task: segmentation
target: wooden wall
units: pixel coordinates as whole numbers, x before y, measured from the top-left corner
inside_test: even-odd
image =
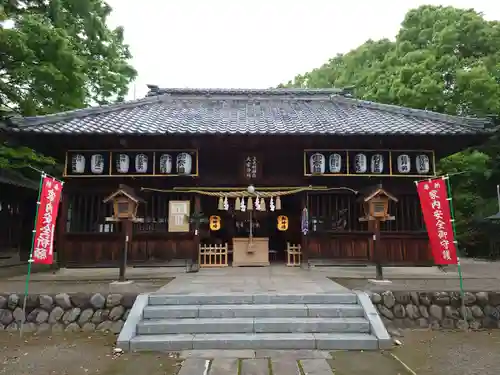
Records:
[[[9,254],[18,251],[22,260],[28,260],[32,242],[32,234],[36,209],[37,192],[33,190],[22,188],[16,186],[4,184],[0,184],[0,257],[2,254]]]
[[[117,265],[123,245],[123,236],[118,227],[105,223],[105,216],[111,216],[111,207],[102,203],[103,199],[117,188],[121,182],[134,188],[147,201],[140,206],[139,216],[145,218],[145,224],[135,224],[133,240],[128,257],[131,263],[166,262],[171,260],[192,258],[198,244],[193,232],[184,234],[167,233],[168,203],[169,199],[190,199],[194,208],[194,194],[181,194],[140,192],[141,187],[164,189],[179,187],[234,187],[245,189],[248,185],[277,187],[308,186],[348,187],[357,190],[381,183],[386,190],[398,197],[399,203],[390,206],[390,212],[397,220],[383,224],[380,250],[386,263],[427,263],[430,259],[427,237],[423,226],[418,199],[412,178],[326,177],[303,177],[303,148],[314,148],[310,140],[301,142],[277,137],[213,137],[209,140],[199,138],[150,137],[118,139],[103,136],[87,143],[97,150],[105,150],[121,148],[140,149],[197,148],[199,152],[199,177],[97,178],[67,178],[59,226],[58,245],[57,250],[64,265]],[[306,250],[311,258],[327,258],[339,260],[355,260],[367,262],[373,259],[371,235],[365,224],[358,222],[362,211],[356,195],[348,191],[334,191],[327,193],[301,195],[285,208],[292,221],[287,235],[294,241],[301,238],[300,225],[300,213],[305,203],[309,207],[310,217],[323,222],[323,227],[309,233]],[[256,155],[259,161],[260,171],[256,180],[249,180],[244,174],[244,160],[247,155]],[[200,198],[200,209],[207,215],[216,214],[216,198]],[[332,228],[332,221],[341,209],[346,209],[347,224],[340,228]],[[82,149],[82,139],[76,138],[66,140],[68,149]],[[354,140],[342,143],[342,147],[352,149],[366,147],[365,143]],[[425,142],[410,148],[430,148]],[[326,148],[323,140],[316,148]]]

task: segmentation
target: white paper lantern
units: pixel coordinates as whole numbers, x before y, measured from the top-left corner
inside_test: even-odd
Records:
[[[409,155],[404,154],[397,156],[397,168],[398,172],[403,174],[405,173],[409,173],[411,170],[411,161]]]
[[[171,155],[167,154],[162,154],[160,158],[159,163],[160,173],[163,174],[170,174],[172,170],[172,159]]]
[[[91,172],[94,174],[102,174],[104,170],[104,158],[102,154],[93,154],[91,158]]]
[[[428,156],[424,154],[420,154],[419,156],[418,154],[415,160],[416,168],[418,174],[425,174],[429,173],[430,169],[430,161]]]
[[[178,154],[176,160],[176,170],[179,175],[190,175],[192,171],[192,159],[191,155],[185,152],[181,152],[183,153]]]
[[[71,164],[72,162],[72,173],[79,174],[83,174],[85,171],[85,167],[86,161],[84,156],[80,154],[76,154],[72,156]]]
[[[126,154],[119,154],[117,159],[116,162],[116,169],[118,173],[128,173],[130,165],[130,159],[128,155]]]
[[[360,153],[355,155],[354,163],[355,165],[355,173],[366,173],[367,171],[367,158],[365,154]]]
[[[342,165],[342,158],[340,154],[336,153],[329,155],[329,169],[330,173],[340,173]]]
[[[384,160],[383,155],[379,154],[373,154],[371,158],[371,173],[375,174],[379,174],[383,173],[384,165]]]
[[[135,172],[138,173],[146,173],[148,169],[148,156],[144,154],[141,153],[141,154],[136,155],[135,160]]]
[[[323,154],[319,153],[315,153],[310,156],[309,164],[310,162],[310,168],[311,174],[324,174],[325,172],[326,166],[326,162],[325,157]]]

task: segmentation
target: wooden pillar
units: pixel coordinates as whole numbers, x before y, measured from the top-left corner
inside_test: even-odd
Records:
[[[309,243],[308,238],[309,234],[308,232],[305,236],[302,230],[302,228],[300,228],[301,236],[301,250],[302,256],[301,267],[303,263],[306,267],[309,263]],[[299,215],[300,215],[300,221],[299,219],[300,226],[302,223],[302,213],[304,208],[308,208],[308,192],[303,192],[302,196]]]
[[[68,193],[64,189],[64,185],[63,187],[56,228],[56,242],[55,246],[57,253],[57,263],[59,267],[65,267],[67,263],[66,250],[66,241],[67,225],[69,206],[69,197]]]
[[[198,258],[200,242],[200,231],[199,224],[195,224],[195,228],[193,232],[194,234],[194,239],[193,241],[194,245],[192,250],[191,259],[193,263],[194,264],[198,262]],[[194,212],[201,212],[201,200],[200,195],[196,194],[194,198]]]

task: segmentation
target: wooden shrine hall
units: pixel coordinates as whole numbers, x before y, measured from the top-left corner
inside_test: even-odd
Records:
[[[64,188],[56,241],[58,261],[64,267],[117,266],[124,247],[124,222],[109,220],[120,207],[104,200],[123,185],[137,197],[127,257],[129,265],[172,265],[184,261],[207,267],[266,265],[276,262],[293,266],[318,262],[329,264],[350,262],[371,263],[377,258],[385,264],[429,264],[432,260],[414,181],[435,176],[438,159],[484,141],[492,130],[490,120],[455,117],[432,112],[357,100],[348,91],[332,89],[165,89],[150,85],[150,93],[143,99],[37,117],[12,118],[2,127],[6,135],[64,163]],[[380,239],[374,255],[373,230],[366,216],[380,212],[387,218],[380,225]]]

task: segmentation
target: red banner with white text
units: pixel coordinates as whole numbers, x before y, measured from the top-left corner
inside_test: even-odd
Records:
[[[457,264],[457,254],[451,217],[450,207],[446,182],[443,178],[418,182],[417,187],[423,216],[428,234],[433,257],[436,265]]]
[[[32,259],[34,264],[52,264],[54,259],[53,250],[53,245],[55,228],[63,183],[51,177],[43,177],[41,187],[40,198],[35,226],[35,233],[34,237]]]

